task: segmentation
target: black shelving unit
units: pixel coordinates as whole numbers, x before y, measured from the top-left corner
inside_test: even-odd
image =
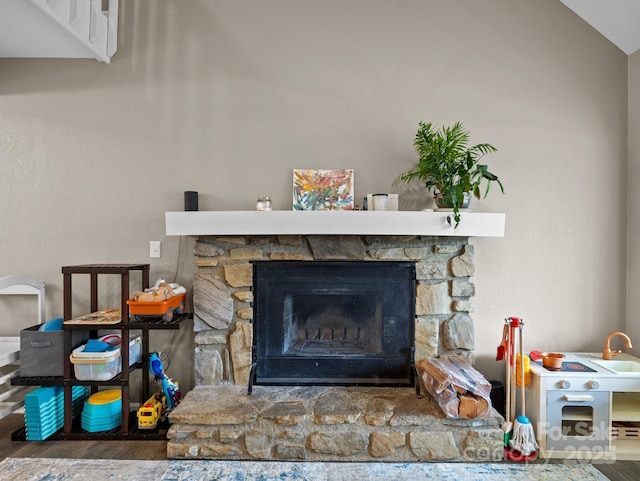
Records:
[[[63,386],[64,394],[64,426],[62,430],[47,439],[107,440],[112,439],[166,439],[166,430],[161,426],[155,430],[138,430],[135,413],[130,412],[130,372],[142,368],[141,403],[149,397],[149,331],[155,330],[179,329],[182,321],[190,317],[188,313],[177,315],[170,322],[159,318],[148,318],[141,322],[130,322],[128,305],[130,272],[140,271],[142,289],[149,287],[149,264],[90,264],[61,267],[64,278],[64,295],[63,308],[65,321],[74,318],[72,312],[72,276],[80,274],[90,275],[90,307],[92,313],[98,311],[98,276],[103,275],[121,275],[121,322],[117,324],[64,324],[64,375],[60,377],[17,377],[12,380],[12,384],[38,386]],[[121,359],[122,373],[108,381],[78,380],[72,374],[72,366],[69,356],[72,350],[72,339],[71,332],[76,329],[89,330],[91,337],[96,337],[98,329],[120,330],[122,340]],[[78,385],[91,386],[92,393],[102,386],[112,386],[120,388],[122,392],[122,422],[120,427],[111,431],[92,433],[82,430],[78,419],[74,420],[72,416],[72,387]],[[128,345],[129,335],[132,330],[141,332],[142,344],[141,361],[129,367],[129,352]],[[14,440],[25,439],[24,427],[13,434]]]
[[[63,307],[63,317],[65,321],[73,319],[72,310],[72,275],[90,275],[90,312],[98,312],[98,276],[103,275],[119,275],[121,280],[121,323],[117,325],[102,326],[98,324],[64,324],[64,426],[63,431],[67,436],[73,432],[72,407],[72,387],[81,383],[73,378],[69,355],[72,349],[71,330],[76,329],[82,329],[94,332],[101,328],[117,329],[121,331],[122,346],[121,353],[121,361],[122,371],[120,375],[109,381],[93,382],[81,385],[102,386],[120,386],[122,393],[122,421],[121,426],[122,434],[126,436],[129,430],[130,405],[129,374],[129,323],[129,312],[128,307],[130,275],[131,271],[140,271],[142,275],[141,290],[149,287],[149,264],[91,264],[61,267],[64,278],[63,290],[64,294]],[[148,385],[148,371],[145,379]],[[145,384],[143,374],[143,389]]]

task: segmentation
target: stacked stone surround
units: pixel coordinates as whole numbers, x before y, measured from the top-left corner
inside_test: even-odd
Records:
[[[195,387],[170,416],[173,424],[169,432],[168,456],[172,458],[332,460],[494,460],[502,458],[500,417],[474,421],[446,419],[428,394],[418,400],[413,389],[402,388],[254,387],[253,395],[247,396],[252,344],[252,260],[317,260],[416,261],[415,361],[445,355],[460,355],[473,362],[474,336],[471,298],[476,291],[470,278],[474,272],[474,251],[467,238],[406,236],[255,236],[215,237],[203,236],[196,242],[195,251],[197,270],[194,281]]]

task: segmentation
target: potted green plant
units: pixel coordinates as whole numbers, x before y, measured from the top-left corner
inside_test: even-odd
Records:
[[[414,141],[414,146],[419,156],[416,166],[400,175],[397,180],[408,183],[416,179],[424,181],[428,190],[434,190],[437,208],[452,208],[456,228],[460,221],[459,209],[468,207],[471,192],[477,198],[486,197],[492,182],[496,182],[504,194],[504,188],[497,176],[489,171],[487,165],[479,163],[485,154],[498,151],[495,147],[487,143],[469,146],[470,134],[459,121],[450,127],[443,127],[439,130],[430,123],[420,122]],[[486,187],[481,197],[481,190],[482,181],[486,181]]]

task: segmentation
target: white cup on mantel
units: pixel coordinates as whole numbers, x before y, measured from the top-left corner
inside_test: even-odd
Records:
[[[373,194],[372,199],[373,200],[372,205],[372,210],[377,211],[386,211],[388,208],[388,194]]]
[[[367,194],[367,203],[369,207],[369,210],[376,211],[398,211],[398,194]]]

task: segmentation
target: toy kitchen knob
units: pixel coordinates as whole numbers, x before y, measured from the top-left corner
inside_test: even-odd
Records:
[[[590,389],[598,389],[599,387],[599,382],[597,381],[594,380],[587,382],[587,388]]]
[[[569,381],[565,380],[559,380],[557,384],[560,389],[568,389],[571,387],[571,383]]]

